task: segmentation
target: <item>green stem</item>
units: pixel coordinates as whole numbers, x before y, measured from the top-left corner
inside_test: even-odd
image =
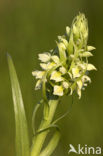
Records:
[[[45,131],[36,135],[34,138],[33,143],[31,154],[31,156],[39,156],[44,142],[47,135],[49,131],[50,130],[46,131]],[[48,118],[47,116],[45,121],[45,116],[41,122],[40,126],[38,130],[39,131],[43,129],[44,129],[50,125],[52,121],[57,107],[58,103],[59,100],[49,100],[49,109]]]
[[[56,131],[51,140],[44,150],[40,153],[40,156],[50,156],[53,152],[58,144],[58,143],[60,139],[60,132],[58,131]]]

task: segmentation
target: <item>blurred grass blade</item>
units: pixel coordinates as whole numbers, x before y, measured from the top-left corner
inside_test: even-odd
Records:
[[[16,126],[16,155],[19,156],[29,156],[29,139],[28,134],[27,123],[24,107],[22,96],[18,80],[16,73],[11,57],[9,55],[7,56],[8,62],[9,70],[11,82],[12,92],[13,99],[14,105],[15,118]]]

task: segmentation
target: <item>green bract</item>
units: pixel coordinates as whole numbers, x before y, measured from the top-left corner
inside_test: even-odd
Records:
[[[65,35],[61,36],[58,36],[58,41],[56,42],[57,46],[54,50],[40,54],[39,55],[39,60],[41,61],[40,65],[42,69],[42,71],[36,71],[32,72],[33,76],[35,76],[37,80],[36,86],[35,88],[36,90],[41,88],[45,77],[46,89],[47,95],[52,94],[58,96],[62,96],[66,94],[72,94],[75,90],[79,96],[80,99],[81,95],[81,90],[84,89],[88,82],[91,82],[91,79],[87,75],[87,71],[96,70],[96,69],[93,64],[88,63],[88,58],[94,55],[92,55],[91,51],[95,49],[94,47],[90,46],[87,45],[88,35],[88,24],[87,20],[84,15],[80,13],[73,21],[71,28],[67,27],[66,26],[66,31]]]

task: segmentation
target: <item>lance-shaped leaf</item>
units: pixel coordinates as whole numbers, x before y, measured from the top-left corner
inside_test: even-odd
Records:
[[[19,156],[30,156],[29,153],[29,139],[28,134],[27,123],[24,107],[22,96],[18,80],[16,73],[11,57],[9,55],[7,56],[8,62],[9,70],[11,82],[12,92],[14,107],[15,116],[16,132],[16,155]]]

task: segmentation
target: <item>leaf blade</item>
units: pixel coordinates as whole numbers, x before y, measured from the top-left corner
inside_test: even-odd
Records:
[[[29,156],[29,139],[28,135],[27,122],[25,112],[22,96],[18,80],[14,65],[12,60],[9,54],[7,57],[9,69],[11,83],[12,93],[13,100],[14,106],[15,119],[16,129],[16,155],[19,156]]]

